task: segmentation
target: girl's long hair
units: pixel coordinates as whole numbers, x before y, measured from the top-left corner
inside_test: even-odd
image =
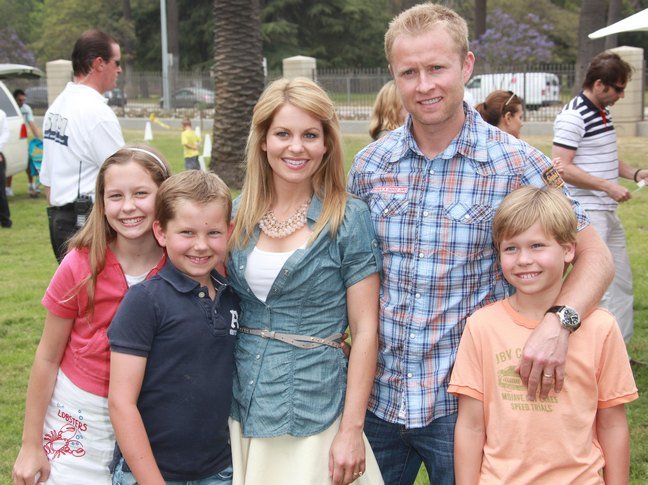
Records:
[[[106,219],[104,198],[105,190],[105,176],[107,169],[114,165],[124,165],[131,162],[136,163],[150,174],[152,179],[158,187],[170,176],[170,168],[160,153],[145,145],[130,145],[119,150],[105,160],[100,169],[96,180],[95,201],[86,223],[68,242],[68,251],[75,249],[87,249],[91,273],[74,288],[70,297],[77,293],[79,289],[85,285],[87,291],[88,305],[88,316],[93,315],[95,299],[95,292],[98,276],[105,267],[106,255],[109,244],[116,239],[117,235]]]
[[[246,160],[247,168],[230,244],[231,247],[242,247],[254,233],[255,226],[269,209],[276,195],[272,177],[273,173],[262,145],[266,138],[268,131],[276,112],[285,104],[290,104],[304,111],[322,122],[326,150],[321,163],[312,178],[313,193],[321,200],[323,205],[322,212],[314,227],[310,241],[314,240],[324,227],[329,223],[331,236],[335,235],[343,219],[347,200],[341,136],[338,119],[332,102],[324,90],[314,82],[305,78],[277,79],[265,89],[254,108],[251,127],[246,146]]]

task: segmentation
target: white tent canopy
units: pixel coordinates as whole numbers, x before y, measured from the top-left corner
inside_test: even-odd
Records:
[[[648,31],[648,9],[645,9],[633,15],[606,27],[589,34],[588,37],[592,39],[598,38],[623,32],[634,31]]]

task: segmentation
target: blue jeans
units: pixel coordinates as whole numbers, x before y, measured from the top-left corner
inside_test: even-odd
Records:
[[[370,443],[382,474],[385,484],[394,485],[410,485],[414,483],[422,463],[424,463],[430,479],[430,483],[436,485],[454,485],[454,430],[457,417],[456,413],[436,419],[424,428],[418,428],[406,429],[404,425],[390,423],[379,418],[369,411],[366,414],[364,431]]]
[[[166,485],[231,485],[233,473],[232,467],[231,465],[217,474],[210,477],[198,480],[186,481],[166,481]],[[112,481],[112,485],[137,485],[137,481],[132,473],[123,471],[124,458],[121,458],[114,471]]]

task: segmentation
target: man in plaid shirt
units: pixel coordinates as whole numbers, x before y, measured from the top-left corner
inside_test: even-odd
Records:
[[[423,461],[433,484],[453,483],[453,440],[458,401],[447,393],[447,385],[467,316],[483,305],[505,297],[507,291],[491,239],[491,222],[497,206],[508,193],[523,185],[562,186],[562,181],[548,159],[541,152],[485,123],[474,110],[463,103],[463,87],[471,75],[475,57],[468,49],[468,33],[465,21],[449,8],[429,3],[415,6],[399,15],[391,23],[385,38],[385,49],[389,65],[408,115],[405,125],[363,149],[356,157],[347,182],[349,191],[368,202],[384,258],[384,275],[381,292],[380,345],[378,368],[364,429],[378,460],[386,484],[412,484]],[[608,250],[590,225],[581,207],[573,203],[579,222],[576,262],[556,302],[584,315],[598,303],[614,272]],[[519,372],[528,389],[528,399],[535,399],[541,377],[554,379],[556,393],[562,386],[569,331],[557,314],[549,312],[529,339],[520,359]]]

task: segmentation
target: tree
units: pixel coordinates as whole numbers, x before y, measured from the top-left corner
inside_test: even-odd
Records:
[[[264,51],[271,69],[279,69],[283,58],[298,55],[304,55],[317,58],[319,67],[376,67],[385,65],[385,58],[383,50],[383,38],[389,21],[392,17],[388,0],[265,0],[262,11]]]
[[[607,11],[606,4],[606,0],[582,0],[578,33],[578,49],[577,54],[574,84],[572,90],[574,95],[579,92],[588,66],[593,56],[602,51],[604,47],[604,39],[589,39],[588,34],[605,26],[606,15]]]
[[[15,30],[10,27],[0,28],[0,63],[15,63],[31,65],[35,65],[36,61],[34,54],[23,42],[18,35]]]
[[[214,70],[216,94],[211,168],[232,188],[241,188],[244,171],[244,153],[253,107],[262,91],[264,83],[262,63],[262,49],[260,11],[258,0],[214,0],[213,8],[214,18]]]
[[[530,13],[526,15],[524,22],[517,21],[509,14],[498,9],[493,12],[489,17],[491,27],[487,29],[483,35],[471,43],[471,47],[478,61],[490,67],[507,66],[514,64],[550,62],[554,44],[546,33],[551,30],[552,26],[541,21],[537,15]]]
[[[479,38],[485,33],[486,29],[487,4],[487,0],[475,0],[475,13],[474,30],[474,34],[475,38]]]
[[[607,19],[607,25],[610,25],[620,20],[621,18],[621,0],[610,0],[609,5]],[[617,47],[617,35],[613,34],[605,37],[604,47],[606,50],[612,48]]]

